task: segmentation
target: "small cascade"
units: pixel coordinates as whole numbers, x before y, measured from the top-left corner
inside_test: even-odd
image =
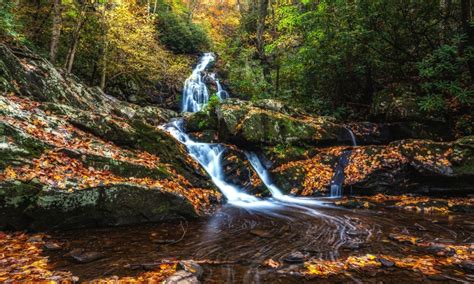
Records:
[[[220,83],[220,81],[216,78],[216,74],[214,73],[213,72],[210,76],[215,82],[217,87],[217,91],[216,95],[218,96],[220,100],[224,100],[230,97],[227,91],[225,91]]]
[[[351,150],[345,150],[339,158],[335,168],[335,172],[330,185],[330,198],[341,198],[343,195],[343,184],[345,179],[344,170],[348,164],[350,155],[351,155]],[[352,146],[357,146],[356,138],[353,132],[349,128],[345,127],[351,138]]]
[[[215,56],[211,53],[205,53],[203,57],[202,57],[190,76],[186,79],[183,90],[182,109],[183,112],[195,112],[199,111],[208,103],[209,99],[209,93],[205,83],[203,73],[209,64],[215,60]]]
[[[353,132],[350,128],[346,127],[345,128],[349,134],[351,138],[352,144],[352,146],[357,146],[356,138]]]
[[[342,197],[343,193],[343,184],[345,179],[344,170],[347,165],[348,165],[350,154],[351,156],[351,151],[347,150],[342,153],[342,154],[339,158],[339,159],[335,167],[335,172],[330,185],[330,197],[333,198],[338,198]]]
[[[256,154],[252,152],[247,152],[246,154],[247,158],[251,164],[254,169],[257,173],[262,181],[272,194],[273,198],[277,199],[281,199],[284,195],[283,194],[277,186],[273,184],[271,180],[268,172],[262,164],[260,160]]]

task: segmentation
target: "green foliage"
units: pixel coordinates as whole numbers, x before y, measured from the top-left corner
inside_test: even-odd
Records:
[[[160,33],[160,41],[169,49],[177,53],[196,53],[205,50],[209,48],[209,40],[205,31],[199,26],[193,23],[186,18],[164,9],[157,13],[157,28]]]
[[[208,120],[203,120],[199,121],[198,125],[199,129],[205,129],[207,128],[209,123]]]
[[[2,1],[0,4],[0,39],[15,40],[20,41],[24,41],[24,37],[19,31],[21,27],[16,18],[13,12],[14,4],[8,1],[4,2]]]
[[[243,48],[235,44],[235,45],[222,54],[222,60],[227,62],[226,68],[227,70],[228,82],[234,94],[236,94],[248,99],[256,99],[269,98],[270,96],[268,91],[270,87],[264,78],[262,66],[260,64],[253,56],[256,51],[252,48]]]
[[[220,103],[220,98],[215,94],[213,94],[209,99],[208,103],[205,107],[204,110],[208,112],[212,112],[219,106],[221,102]]]
[[[423,92],[419,102],[420,109],[427,112],[439,112],[447,109],[447,104],[451,99],[455,99],[459,104],[468,106],[472,104],[474,96],[474,90],[471,85],[466,61],[459,53],[459,42],[458,45],[443,45],[426,56],[419,64],[419,74],[423,81],[421,87]]]
[[[420,109],[429,112],[460,111],[464,108],[472,106],[472,85],[467,62],[473,61],[472,48],[467,45],[467,39],[458,37],[463,32],[460,20],[460,6],[454,5],[447,7],[434,0],[424,1],[410,1],[396,0],[392,1],[370,0],[354,1],[308,0],[284,5],[276,1],[269,5],[264,35],[264,55],[259,53],[256,42],[256,26],[258,22],[258,5],[247,1],[247,9],[242,15],[241,28],[221,52],[228,74],[232,93],[246,94],[251,98],[274,97],[302,107],[307,111],[347,118],[352,116],[367,119],[374,95],[391,86],[407,85],[415,91],[403,95],[417,102]],[[264,65],[270,69],[270,80],[264,76]]]

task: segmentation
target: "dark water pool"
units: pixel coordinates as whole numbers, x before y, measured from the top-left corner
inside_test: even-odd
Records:
[[[51,233],[53,239],[63,244],[61,250],[48,252],[53,269],[69,270],[83,281],[114,275],[121,276],[136,275],[148,266],[142,264],[155,263],[172,259],[190,259],[201,262],[204,269],[203,283],[257,283],[354,282],[384,283],[417,282],[474,282],[474,276],[454,265],[443,267],[438,275],[427,275],[415,270],[387,267],[368,271],[355,269],[325,278],[312,278],[301,274],[305,269],[298,256],[302,255],[306,261],[313,259],[332,260],[336,261],[345,259],[349,256],[376,255],[388,255],[401,258],[426,254],[426,248],[421,249],[413,244],[393,240],[393,234],[411,236],[424,242],[459,245],[468,245],[474,243],[474,214],[426,215],[391,209],[369,210],[351,210],[332,207],[323,201],[319,204],[301,205],[279,203],[272,209],[247,209],[225,206],[214,215],[206,219],[195,221],[179,220],[168,223],[112,228],[77,230]],[[80,265],[64,255],[74,249],[104,253],[105,258]],[[277,269],[263,264],[269,258],[281,264]]]

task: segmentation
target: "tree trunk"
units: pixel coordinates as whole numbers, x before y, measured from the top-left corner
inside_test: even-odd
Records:
[[[472,13],[471,0],[461,0],[461,14],[462,26],[467,38],[465,44],[462,49],[463,49],[463,51],[467,48],[474,48],[474,29],[471,24],[472,17]],[[469,60],[468,62],[470,74],[471,74],[471,80],[474,81],[474,60]]]
[[[271,84],[271,77],[270,68],[269,64],[268,59],[265,54],[264,45],[264,40],[263,38],[265,30],[265,24],[268,12],[268,8],[269,0],[260,0],[258,10],[258,17],[256,37],[257,43],[256,41],[258,55],[263,67],[263,74],[265,79],[267,83]]]
[[[52,0],[54,1],[53,8],[53,18],[52,33],[50,47],[50,61],[54,64],[56,63],[57,53],[58,46],[61,32],[61,26],[62,22],[61,11],[62,11],[61,6],[61,0]]]
[[[157,0],[155,0],[154,5],[153,14],[156,14],[157,6],[158,2],[157,4]]]
[[[105,44],[102,59],[102,68],[101,73],[100,88],[105,92],[106,81],[107,65],[107,53],[108,45],[106,41]]]
[[[71,44],[69,48],[64,67],[66,68],[67,72],[67,73],[71,73],[73,65],[75,58],[75,56],[79,42],[81,31],[84,24],[86,20],[85,14],[86,10],[85,4],[87,2],[85,2],[81,5],[79,17],[77,21],[76,26],[73,33],[71,41]]]

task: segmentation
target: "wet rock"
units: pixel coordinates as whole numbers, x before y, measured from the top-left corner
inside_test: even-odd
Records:
[[[438,275],[434,274],[436,275],[427,275],[427,278],[431,280],[438,281],[445,281],[448,279],[442,275]]]
[[[106,256],[102,253],[98,252],[81,252],[77,251],[72,253],[71,254],[72,259],[77,262],[82,264],[87,263],[89,263],[103,258]]]
[[[381,266],[388,267],[392,267],[396,264],[395,263],[387,259],[383,258],[378,258],[377,260],[383,265]]]
[[[474,262],[472,261],[464,261],[459,264],[459,265],[463,270],[469,273],[474,273]]]
[[[308,256],[299,251],[295,251],[286,256],[283,260],[286,262],[291,263],[300,263],[304,262],[307,257]]]
[[[268,190],[259,177],[257,173],[251,165],[244,152],[234,147],[228,146],[222,154],[222,161],[221,163],[223,171],[224,180],[230,184],[238,186],[243,191],[249,194],[259,196],[266,196],[270,195]]]
[[[197,263],[195,261],[191,260],[183,260],[178,263],[178,268],[179,270],[183,270],[191,273],[199,279],[201,278],[204,272],[203,268]]]
[[[354,242],[349,242],[342,245],[343,250],[344,249],[349,250],[357,250],[361,248],[362,246],[362,244]]]
[[[200,282],[196,276],[193,273],[182,270],[180,270],[175,273],[164,281],[165,284],[199,284]]]

